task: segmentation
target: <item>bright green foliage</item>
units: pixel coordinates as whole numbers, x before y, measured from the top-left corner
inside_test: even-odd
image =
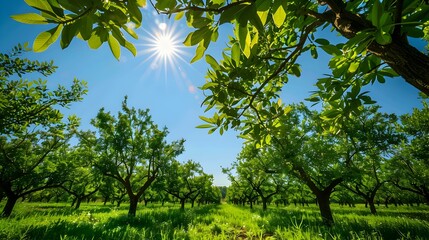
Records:
[[[337,131],[350,115],[359,115],[363,104],[375,103],[366,91],[362,90],[365,85],[385,82],[386,78],[401,76],[409,83],[423,92],[429,93],[429,57],[412,46],[407,40],[408,38],[427,39],[429,30],[429,5],[427,1],[415,0],[395,1],[391,0],[323,1],[245,0],[236,1],[216,0],[201,1],[187,0],[163,0],[152,3],[160,14],[175,15],[176,20],[186,18],[188,26],[195,29],[184,40],[185,46],[196,46],[196,53],[191,62],[197,61],[203,57],[210,44],[218,39],[219,29],[225,24],[233,24],[234,29],[227,48],[224,50],[220,61],[208,55],[204,57],[211,67],[207,75],[207,82],[201,87],[207,96],[204,103],[208,110],[216,106],[216,111],[212,117],[201,117],[206,122],[200,128],[210,128],[210,133],[218,129],[222,133],[229,128],[248,127],[245,120],[249,115],[263,119],[272,119],[287,113],[289,111],[277,103],[281,90],[291,76],[301,77],[300,56],[308,52],[317,61],[320,50],[331,56],[328,65],[330,70],[325,76],[318,79],[316,85],[318,89],[307,99],[313,102],[323,102],[331,105],[331,111],[326,111],[323,117],[332,127],[328,130]],[[122,37],[121,29],[135,36],[128,26],[132,22],[139,28],[142,19],[139,7],[145,6],[146,1],[138,0],[112,1],[82,0],[71,2],[59,0],[45,0],[41,1],[27,0],[28,4],[41,11],[41,16],[29,14],[13,16],[16,20],[26,23],[53,23],[57,26],[36,38],[35,49],[43,49],[53,41],[64,24],[61,41],[62,47],[66,47],[74,36],[84,39],[94,48],[107,41],[114,56],[120,58],[120,44],[135,53],[134,47]],[[324,29],[331,29],[342,37],[335,36]],[[269,138],[260,141],[269,143]],[[270,129],[276,126],[266,126]]]
[[[368,158],[385,154],[390,150],[393,144],[398,143],[401,139],[400,135],[395,132],[394,126],[396,119],[395,115],[390,115],[378,113],[378,107],[366,108],[355,118],[351,119],[343,126],[343,130],[334,134],[324,131],[324,122],[321,117],[324,113],[310,110],[302,104],[291,106],[288,114],[275,119],[277,127],[270,130],[271,145],[260,145],[260,149],[254,149],[250,151],[245,151],[245,156],[259,156],[250,162],[248,158],[244,158],[249,162],[249,166],[245,168],[245,161],[237,163],[237,171],[245,180],[247,176],[258,177],[257,169],[261,169],[262,174],[285,174],[290,177],[294,177],[309,188],[318,201],[324,223],[328,225],[332,224],[333,220],[329,204],[329,198],[335,187],[346,180],[357,180],[360,176],[360,167],[365,168],[366,164],[360,162],[366,162]],[[266,123],[260,123],[258,119],[254,119],[250,128],[255,129]],[[253,171],[246,174],[239,170],[241,165],[244,169],[252,169]],[[263,134],[259,133],[249,132],[245,138],[254,139],[253,134]],[[251,142],[251,146],[256,146]]]
[[[200,164],[191,160],[184,163],[174,160],[172,163],[165,176],[165,182],[164,191],[165,191],[180,200],[181,205],[181,209],[184,209],[186,200],[191,200],[193,207],[195,199],[209,190],[211,190],[213,180],[213,176],[205,173],[204,172]]]
[[[28,5],[40,11],[40,14],[32,13],[22,14],[11,16],[17,21],[29,24],[46,24],[51,23],[56,25],[55,27],[38,35],[33,44],[34,51],[39,52],[45,51],[49,46],[60,38],[60,43],[62,48],[67,48],[73,39],[77,37],[86,41],[91,48],[95,49],[107,41],[114,56],[119,60],[120,54],[120,46],[124,47],[130,51],[133,55],[136,55],[136,48],[127,40],[123,33],[126,33],[137,40],[137,35],[133,29],[140,27],[142,20],[141,8],[146,6],[146,0],[119,1],[81,0],[74,1],[62,0],[25,0]]]
[[[391,161],[390,156],[394,152],[394,148],[405,138],[398,130],[396,126],[397,118],[394,114],[380,114],[377,107],[373,107],[364,110],[359,118],[362,126],[362,132],[355,138],[350,138],[353,145],[362,145],[362,152],[357,155],[354,164],[352,177],[350,177],[341,185],[343,186],[366,201],[369,205],[372,214],[376,214],[375,201],[376,195],[378,191],[389,179],[387,172],[386,165]],[[362,136],[363,133],[367,136]]]
[[[73,196],[73,203],[75,206],[75,210],[79,208],[82,201],[88,199],[98,191],[101,185],[104,180],[101,174],[92,167],[92,163],[96,156],[95,152],[93,151],[94,147],[88,146],[84,141],[93,136],[90,132],[80,132],[79,135],[81,139],[79,143],[75,147],[66,148],[59,152],[57,158],[65,160],[62,166],[65,169],[61,169],[63,183],[61,188]]]
[[[14,48],[12,54],[0,54],[1,94],[0,115],[0,191],[6,195],[8,201],[3,210],[2,215],[6,217],[10,215],[17,199],[43,189],[58,186],[64,180],[59,177],[59,167],[63,159],[57,159],[51,155],[72,137],[79,124],[79,119],[74,116],[69,116],[66,122],[57,107],[65,107],[75,101],[79,101],[86,92],[85,83],[75,79],[70,90],[60,85],[57,90],[51,91],[46,87],[46,81],[40,80],[33,81],[23,80],[9,80],[16,74],[20,76],[26,73],[37,72],[47,76],[56,69],[51,63],[42,63],[25,59],[20,59],[19,55],[26,50],[20,45]]]
[[[429,143],[429,105],[428,98],[422,94],[422,109],[414,109],[412,114],[406,114],[401,117],[401,122],[400,129],[406,135],[410,142],[404,141],[400,146],[390,165],[391,175],[394,184],[401,189],[409,191],[419,195],[423,197],[428,204],[429,202],[429,153],[428,149]]]
[[[244,147],[238,157],[238,161],[233,164],[232,169],[224,169],[224,172],[228,174],[231,181],[238,181],[235,179],[240,179],[252,189],[259,197],[263,204],[263,209],[267,210],[267,203],[272,200],[273,196],[283,191],[286,186],[288,179],[283,169],[278,169],[278,165],[273,162],[273,158],[268,151],[255,149],[254,144],[249,144]],[[234,177],[230,171],[234,169],[238,176]]]
[[[43,126],[51,123],[60,121],[63,117],[59,110],[52,107],[56,105],[64,108],[73,102],[80,101],[86,92],[86,83],[75,79],[69,90],[60,85],[56,90],[49,90],[46,85],[47,81],[42,79],[31,81],[21,79],[19,80],[12,80],[16,74],[19,77],[25,74],[35,72],[47,76],[55,72],[57,67],[53,65],[53,62],[45,62],[33,61],[19,56],[29,50],[25,46],[19,45],[13,48],[10,54],[0,53],[0,82],[1,86],[0,91],[0,131],[2,135],[12,134],[25,131],[31,125],[39,125]]]
[[[94,165],[101,173],[118,181],[125,188],[130,201],[129,215],[135,216],[137,204],[144,193],[159,176],[164,174],[173,159],[184,151],[184,140],[175,141],[167,144],[166,139],[168,132],[166,128],[160,130],[156,124],[152,121],[148,110],[135,109],[127,106],[127,97],[122,103],[122,111],[120,111],[116,117],[102,108],[91,122],[96,128],[99,136],[92,141],[88,141],[88,144],[96,144],[97,158]]]

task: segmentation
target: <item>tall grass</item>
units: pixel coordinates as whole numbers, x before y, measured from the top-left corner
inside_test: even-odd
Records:
[[[362,205],[355,208],[333,206],[334,217],[337,223],[331,228],[327,228],[321,225],[319,213],[316,206],[302,207],[271,207],[265,212],[259,207],[251,208],[226,204],[218,205],[210,205],[192,208],[188,205],[185,211],[181,211],[178,205],[167,205],[163,207],[159,205],[140,206],[136,217],[128,217],[126,204],[120,208],[91,203],[82,205],[81,209],[75,210],[67,205],[63,204],[29,203],[20,203],[9,218],[0,219],[0,239],[131,239],[429,239],[429,207],[425,206],[416,207],[380,208],[376,217],[372,215]]]

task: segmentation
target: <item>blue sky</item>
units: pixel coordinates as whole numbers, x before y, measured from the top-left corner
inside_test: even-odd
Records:
[[[200,162],[206,172],[214,175],[216,185],[227,185],[228,181],[221,171],[220,166],[229,166],[241,150],[242,140],[236,138],[236,132],[230,131],[221,136],[216,133],[208,135],[206,129],[196,129],[195,127],[203,122],[197,117],[204,114],[204,108],[200,107],[205,95],[197,88],[204,84],[208,65],[202,60],[189,65],[195,49],[180,47],[180,59],[176,58],[175,63],[166,66],[155,60],[148,50],[149,36],[159,30],[159,23],[167,23],[167,29],[174,29],[181,43],[190,30],[184,22],[175,23],[164,16],[156,15],[150,5],[143,13],[143,25],[137,32],[141,38],[135,43],[139,54],[135,58],[124,48],[119,62],[113,57],[107,44],[96,50],[91,50],[83,40],[74,39],[68,49],[62,50],[57,42],[46,51],[41,53],[30,53],[25,56],[40,61],[53,59],[58,68],[57,72],[48,78],[49,86],[68,85],[75,78],[88,81],[89,91],[82,102],[74,103],[65,114],[75,114],[82,119],[81,129],[91,129],[90,121],[102,107],[116,114],[125,95],[128,95],[128,105],[143,109],[149,108],[154,121],[160,126],[167,126],[170,132],[169,141],[182,138],[186,139],[185,151],[178,159],[184,161],[190,159]],[[22,1],[10,0],[2,0],[0,4],[0,52],[7,52],[18,43],[30,42],[30,47],[37,34],[53,27],[48,25],[28,25],[15,22],[9,16],[34,11]],[[371,95],[382,107],[382,111],[400,114],[411,112],[413,107],[420,107],[417,91],[401,79],[389,79],[384,85],[378,84],[370,87]],[[303,101],[314,88],[315,80],[327,71],[327,63],[322,55],[316,64],[306,55],[301,59],[303,72],[302,77],[291,79],[282,95],[284,103]],[[227,25],[221,32],[218,42],[211,45],[207,52],[218,59],[227,41],[226,35],[231,31]]]

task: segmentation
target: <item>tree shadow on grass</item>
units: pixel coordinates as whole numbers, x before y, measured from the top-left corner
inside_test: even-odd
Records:
[[[182,210],[173,208],[157,211],[151,211],[140,213],[135,217],[130,217],[127,215],[123,215],[116,217],[111,217],[106,221],[100,222],[90,213],[74,221],[59,220],[48,225],[40,225],[31,226],[26,232],[26,239],[110,239],[114,240],[119,239],[189,239],[190,237],[187,232],[189,225],[196,220],[197,217],[205,216],[209,215],[219,207],[215,205],[209,205],[196,208]]]

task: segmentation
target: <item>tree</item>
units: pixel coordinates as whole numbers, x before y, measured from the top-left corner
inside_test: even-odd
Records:
[[[207,83],[201,88],[207,93],[204,102],[208,109],[217,106],[217,110],[211,118],[203,118],[212,133],[217,128],[221,133],[231,127],[247,126],[242,120],[249,110],[255,110],[268,117],[286,114],[285,110],[276,106],[274,100],[279,99],[279,93],[288,80],[289,76],[301,76],[300,57],[308,51],[316,60],[320,49],[330,56],[329,66],[330,70],[324,77],[319,78],[316,85],[318,89],[309,99],[316,102],[323,101],[334,105],[334,110],[327,115],[334,124],[343,122],[343,117],[360,110],[359,105],[374,103],[366,92],[360,92],[363,86],[376,82],[384,82],[386,77],[402,76],[408,83],[429,95],[429,57],[414,47],[412,39],[429,40],[428,18],[429,6],[427,1],[417,0],[368,0],[347,1],[335,0],[318,1],[250,0],[230,1],[224,0],[192,1],[162,0],[152,4],[160,14],[175,15],[175,20],[185,16],[188,25],[196,29],[188,35],[183,44],[189,46],[197,46],[196,54],[191,62],[201,59],[212,41],[216,41],[222,25],[232,23],[234,27],[233,35],[220,63],[207,54],[205,59],[211,66],[207,78]],[[120,55],[120,45],[136,54],[136,49],[126,39],[125,34],[137,39],[135,32],[129,26],[141,27],[142,15],[139,8],[146,7],[146,0],[82,1],[45,0],[41,1],[28,0],[27,4],[40,11],[41,14],[30,13],[12,16],[16,20],[24,23],[37,24],[52,23],[55,27],[36,36],[33,47],[36,51],[43,51],[61,36],[61,47],[66,48],[75,36],[87,41],[91,48],[97,48],[106,41],[117,59]],[[327,33],[326,27],[332,28],[337,35]]]
[[[0,93],[0,132],[2,136],[25,132],[30,126],[48,126],[61,120],[63,116],[57,108],[69,106],[73,102],[81,101],[83,96],[87,91],[86,82],[75,79],[69,90],[61,85],[55,90],[49,90],[47,87],[47,81],[41,79],[32,81],[20,79],[21,80],[11,80],[15,76],[21,77],[26,74],[37,73],[46,77],[54,73],[57,68],[53,62],[43,62],[35,61],[20,57],[22,55],[26,53],[29,49],[19,44],[13,48],[12,52],[8,54],[0,53],[0,80],[1,84]]]
[[[324,131],[323,112],[310,111],[304,104],[290,106],[289,114],[273,119],[268,119],[262,123],[258,117],[253,117],[255,125],[250,128],[254,131],[243,131],[243,137],[264,149],[270,149],[273,160],[269,170],[282,172],[295,177],[308,187],[315,196],[324,225],[330,226],[334,223],[330,203],[330,198],[336,187],[349,178],[353,179],[356,167],[363,156],[367,156],[372,151],[383,153],[389,149],[390,145],[398,142],[399,138],[393,131],[391,126],[396,118],[385,114],[378,113],[377,107],[363,109],[358,116],[351,118],[343,125],[342,130],[335,133]],[[258,142],[254,143],[254,135],[258,135],[257,126],[262,126],[271,120],[276,128],[270,132],[270,145],[262,145]]]
[[[34,192],[48,188],[57,187],[62,183],[56,168],[58,162],[52,158],[52,154],[72,137],[80,121],[74,116],[69,116],[66,122],[57,107],[66,107],[72,102],[81,100],[86,91],[85,83],[75,79],[70,90],[62,86],[51,92],[46,85],[46,81],[38,80],[34,81],[22,80],[10,80],[15,74],[19,77],[27,73],[35,72],[46,76],[55,71],[55,67],[50,63],[18,58],[26,50],[19,45],[13,49],[12,54],[0,54],[0,126],[0,191],[6,195],[7,201],[1,215],[6,216],[10,215],[17,200]]]
[[[223,173],[228,175],[229,180],[231,181],[231,185],[227,193],[227,196],[229,200],[236,204],[241,204],[244,206],[246,202],[248,202],[250,206],[251,209],[253,209],[253,205],[256,200],[257,200],[258,196],[258,195],[254,189],[244,177],[240,175],[234,176],[232,173],[233,168],[222,168]]]
[[[213,177],[203,172],[203,170],[200,164],[191,160],[189,160],[182,164],[176,160],[172,162],[172,163],[168,172],[165,177],[165,191],[171,195],[179,199],[181,205],[180,209],[183,210],[184,209],[186,200],[191,200],[192,208],[196,199],[199,196],[203,193],[205,189],[209,189],[212,185]]]
[[[429,155],[427,147],[429,146],[429,102],[427,96],[422,95],[422,109],[414,109],[412,114],[406,114],[401,116],[401,122],[400,129],[407,137],[408,141],[404,141],[399,147],[397,153],[393,158],[390,167],[393,184],[399,188],[422,196],[429,205]]]
[[[168,132],[166,128],[160,130],[156,124],[152,121],[148,110],[138,110],[127,106],[127,96],[122,103],[122,111],[118,112],[117,118],[109,112],[105,112],[104,108],[100,109],[97,115],[91,122],[98,131],[98,136],[95,141],[96,145],[96,150],[99,155],[94,164],[97,169],[103,174],[116,180],[125,188],[130,201],[130,205],[128,215],[135,216],[139,199],[157,178],[164,173],[170,163],[173,159],[184,151],[183,140],[175,141],[167,144],[166,139]],[[87,144],[92,144],[90,140]]]
[[[63,172],[63,176],[64,182],[61,186],[61,188],[74,197],[72,204],[77,209],[79,208],[82,201],[89,198],[97,192],[98,192],[103,181],[102,176],[96,170],[92,168],[92,160],[95,156],[91,149],[86,149],[85,144],[80,143],[73,148],[65,149],[65,153],[57,157],[67,159]]]
[[[356,170],[360,172],[356,176],[356,178],[352,179],[348,182],[345,182],[342,186],[365,200],[366,206],[369,205],[371,214],[376,214],[375,200],[377,192],[384,184],[388,182],[386,171],[384,168],[384,163],[386,160],[381,158],[383,156],[371,156],[366,159],[359,161],[361,166]]]
[[[264,211],[267,210],[267,204],[270,199],[281,191],[285,184],[286,177],[284,173],[280,171],[275,171],[272,169],[273,163],[273,158],[269,155],[270,153],[262,150],[258,151],[252,143],[244,146],[238,157],[237,161],[233,166],[239,176],[247,181],[247,182],[258,195],[262,202]]]

